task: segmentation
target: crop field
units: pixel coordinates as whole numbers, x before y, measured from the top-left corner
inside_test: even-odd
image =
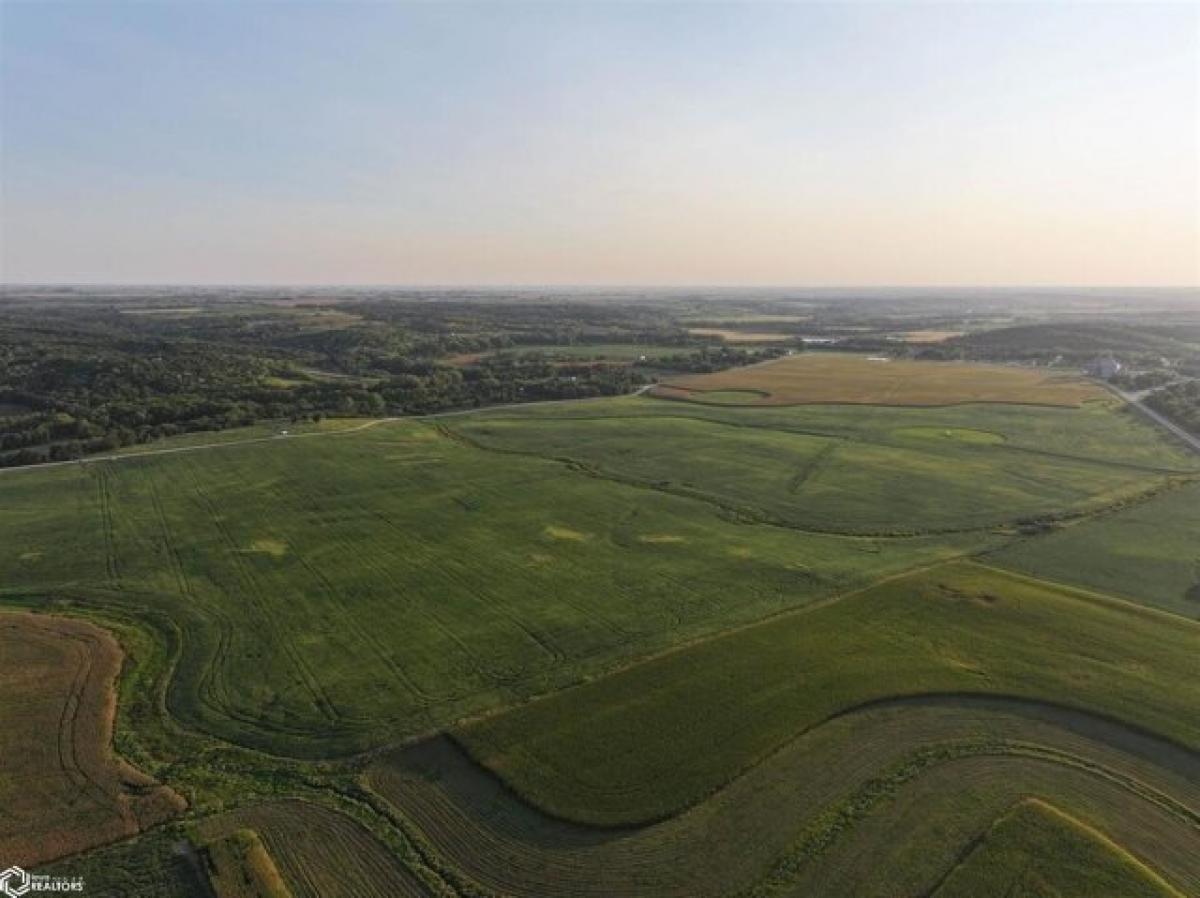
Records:
[[[1042,701],[1116,718],[1166,737],[1193,751],[1200,747],[1200,682],[1195,679],[1199,633],[1195,624],[1140,607],[1058,589],[965,562],[896,579],[830,605],[786,616],[696,645],[455,731],[455,737],[478,759],[536,805],[566,819],[609,826],[645,823],[676,814],[716,791],[798,733],[872,701],[933,693],[1001,694]]]
[[[996,562],[1017,570],[1061,582],[1075,582],[1112,594],[1148,603],[1190,618],[1200,618],[1200,489],[1192,485],[1142,504],[1051,533],[1035,541],[1014,544],[993,556]]]
[[[726,786],[681,814],[637,828],[597,829],[546,815],[515,797],[506,784],[473,763],[451,740],[439,738],[386,755],[368,770],[368,784],[407,815],[436,848],[488,893],[525,896],[695,896],[744,894],[860,894],[855,889],[803,890],[796,885],[832,876],[835,871],[877,871],[880,878],[905,876],[910,887],[900,894],[925,894],[953,865],[964,846],[987,829],[1012,800],[1053,787],[1049,795],[1136,848],[1183,885],[1200,885],[1200,861],[1188,850],[1195,838],[1200,759],[1175,745],[1092,715],[1035,702],[962,695],[882,702],[840,715],[800,734]],[[947,804],[894,865],[845,860],[847,850],[862,857],[896,851],[894,816],[912,814],[901,823],[910,828],[936,800]],[[970,765],[996,788],[967,798],[938,780]],[[1161,802],[1164,794],[1192,809],[1180,818],[1176,804]],[[953,839],[933,830],[954,823]]]
[[[1090,385],[1027,369],[851,360],[815,354],[725,374],[753,379],[776,371],[844,398],[781,401],[771,385],[720,384],[695,403],[640,396],[500,408],[417,419],[355,420],[188,435],[113,458],[0,472],[0,750],[29,766],[0,781],[0,862],[43,863],[88,877],[89,893],[117,896],[370,896],[672,898],[731,896],[1200,895],[1200,458]],[[878,371],[898,372],[885,396],[870,398]]]
[[[1106,391],[1083,378],[1020,367],[942,362],[876,359],[865,356],[832,353],[806,353],[756,365],[709,374],[670,378],[652,392],[665,398],[739,405],[784,405],[816,403],[904,405],[941,405],[972,402],[990,402],[1070,406],[1107,397]]]
[[[180,813],[184,804],[177,795],[111,754],[114,703],[113,684],[121,663],[121,650],[109,633],[82,622],[0,612],[0,658],[5,666],[0,681],[0,756],[5,762],[0,783],[0,857],[8,863],[33,865],[130,835]]]
[[[1104,459],[1028,448],[1019,441],[1035,442],[1032,434],[1016,432],[1013,444],[1002,430],[991,430],[986,408],[975,419],[976,428],[942,427],[919,410],[895,421],[895,426],[870,432],[843,431],[815,420],[811,430],[791,429],[757,417],[757,409],[726,419],[657,415],[622,417],[611,404],[612,415],[474,416],[446,423],[452,431],[486,448],[568,460],[603,475],[710,502],[745,516],[811,531],[890,535],[980,529],[1096,510],[1164,486],[1173,469],[1132,464],[1111,454]],[[1187,466],[1192,460],[1175,458],[1168,452],[1154,462]],[[1099,415],[1079,416],[1084,420],[1103,420]]]
[[[1125,895],[1134,898],[1174,898],[1182,895],[1102,835],[1040,800],[1030,798],[1018,804],[992,827],[983,840],[933,893],[936,898],[953,898],[957,896],[1026,894],[1086,898],[1096,894]]]
[[[15,538],[0,546],[0,576],[11,593],[53,597],[68,589],[81,602],[116,603],[132,614],[166,614],[185,635],[168,700],[175,715],[204,730],[283,754],[314,756],[344,753],[439,726],[471,712],[577,681],[629,658],[869,583],[872,579],[976,549],[994,539],[990,534],[944,535],[902,540],[862,540],[741,523],[708,502],[589,475],[552,460],[483,451],[419,422],[392,422],[358,432],[18,473],[5,478],[0,520]]]

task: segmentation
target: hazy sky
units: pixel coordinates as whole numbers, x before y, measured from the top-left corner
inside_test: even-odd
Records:
[[[326,2],[2,2],[2,279],[9,282],[523,284],[1197,284],[1200,279],[1200,13],[1194,5],[657,3],[421,4]]]

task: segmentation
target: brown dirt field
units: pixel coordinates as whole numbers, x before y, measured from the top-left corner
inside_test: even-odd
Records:
[[[116,756],[111,747],[116,701],[115,685],[124,654],[112,635],[86,622],[30,614],[0,612],[0,790],[0,859],[5,864],[36,865],[135,834],[184,810],[183,798]]]
[[[720,328],[689,328],[688,333],[695,336],[716,337],[730,343],[754,343],[781,342],[794,339],[793,335],[785,333],[746,331]]]
[[[455,367],[466,367],[474,364],[481,360],[486,353],[480,352],[472,352],[468,353],[461,353],[445,357],[443,361]]]
[[[705,403],[705,393],[724,391],[756,391],[766,394],[760,398],[748,398],[737,404],[773,406],[822,403],[933,406],[976,402],[1032,404],[1074,407],[1088,400],[1108,398],[1108,394],[1099,386],[1079,377],[1049,373],[1043,370],[1007,366],[907,360],[872,361],[866,356],[829,353],[808,353],[712,374],[675,377],[654,388],[650,395]]]
[[[909,343],[924,344],[940,343],[952,338],[963,336],[963,331],[939,330],[918,330],[906,332],[902,335],[904,340]]]

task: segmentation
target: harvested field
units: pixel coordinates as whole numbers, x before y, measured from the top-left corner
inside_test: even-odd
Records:
[[[742,343],[747,344],[791,341],[796,339],[794,334],[765,331],[754,331],[723,328],[695,327],[687,329],[692,336],[717,338],[727,343]]]
[[[757,391],[767,395],[761,398],[745,400],[747,405],[789,405],[811,403],[830,403],[932,406],[982,402],[1027,404],[1074,407],[1090,400],[1111,398],[1103,388],[1080,377],[1009,366],[902,360],[873,361],[865,356],[834,353],[805,353],[751,366],[709,374],[669,378],[651,392],[657,397],[705,403],[708,391]]]
[[[0,677],[0,755],[5,761],[0,783],[0,856],[4,862],[28,866],[40,864],[139,832],[180,812],[185,805],[179,796],[115,756],[111,749],[115,706],[114,686],[123,655],[116,641],[106,632],[85,622],[14,612],[0,614],[0,657],[5,662]]]
[[[900,578],[808,612],[798,612],[693,646],[454,731],[469,751],[532,803],[559,817],[600,825],[639,824],[673,815],[705,798],[806,729],[872,700],[937,692],[1013,695],[1106,714],[1172,739],[1194,751],[1200,746],[1200,683],[1195,676],[1200,627],[1162,613],[1025,580],[972,564],[955,564]]]
[[[246,829],[255,831],[291,893],[296,898],[419,898],[429,893],[421,882],[381,843],[367,830],[350,817],[311,803],[293,800],[281,800],[233,811],[201,821],[195,827],[206,840],[220,840]]]
[[[714,896],[761,887],[764,894],[792,885],[799,874],[821,876],[841,866],[819,861],[824,853],[812,852],[782,876],[776,868],[819,834],[832,838],[831,845],[853,844],[858,829],[822,829],[822,823],[879,777],[912,769],[913,789],[945,766],[971,761],[982,770],[998,769],[1011,797],[1039,787],[1048,776],[1063,775],[1055,797],[1106,826],[1125,809],[1130,814],[1124,831],[1185,884],[1200,874],[1200,860],[1180,852],[1196,834],[1186,821],[1162,809],[1154,800],[1113,782],[1135,782],[1150,795],[1168,795],[1195,814],[1200,811],[1200,756],[1088,714],[1003,698],[933,696],[876,704],[838,717],[801,735],[719,791],[677,817],[638,829],[594,829],[548,817],[518,799],[503,783],[473,763],[452,741],[440,738],[389,754],[369,768],[366,782],[402,812],[447,859],[485,889],[516,896],[664,896]],[[928,811],[935,799],[950,805],[948,817],[966,821],[953,837],[940,841],[937,832],[923,832],[911,849],[919,859],[926,851],[937,861],[920,867],[907,860],[914,881],[936,882],[975,835],[968,824],[993,821],[959,790],[942,788],[919,792]],[[1042,757],[1009,757],[1006,746],[1038,746]],[[868,818],[890,812],[888,796],[883,795]],[[1071,758],[1093,766],[1075,774]],[[859,894],[835,889],[795,894]],[[917,757],[929,758],[927,766],[911,766]],[[1138,839],[1137,829],[1158,822]],[[886,843],[873,848],[886,854]]]
[[[929,329],[923,330],[908,331],[900,336],[905,342],[917,344],[930,344],[943,342],[949,339],[963,336],[963,331],[947,330],[936,330]]]

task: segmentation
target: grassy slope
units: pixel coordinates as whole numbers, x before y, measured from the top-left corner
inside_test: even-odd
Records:
[[[1200,617],[1200,487],[1191,486],[1113,514],[1076,524],[1037,540],[1015,544],[994,556],[995,561],[1020,571],[1064,582],[1075,582],[1106,592],[1145,601],[1190,618]]]
[[[1182,894],[1096,831],[1042,801],[1031,800],[1021,803],[996,823],[983,840],[934,892],[932,898],[1007,898],[1014,895],[1029,898],[1090,898],[1101,895],[1129,898],[1182,898]]]
[[[539,806],[564,817],[597,824],[624,824],[668,816],[704,797],[802,731],[839,712],[880,697],[933,692],[987,692],[1035,697],[1113,715],[1195,747],[1200,745],[1200,684],[1195,677],[1200,628],[1133,606],[1059,590],[972,565],[956,565],[887,583],[831,605],[721,637],[458,730],[457,736],[475,756]]]
[[[728,521],[712,505],[584,475],[556,462],[483,452],[442,436],[425,423],[395,422],[353,434],[283,441],[127,461],[20,472],[0,480],[0,527],[14,536],[0,545],[0,581],[14,597],[72,595],[79,604],[115,603],[131,612],[165,614],[186,635],[170,705],[184,719],[231,738],[284,753],[315,755],[352,750],[444,723],[460,715],[576,681],[626,658],[866,584],[877,577],[981,545],[974,537],[886,540],[827,537]]]

